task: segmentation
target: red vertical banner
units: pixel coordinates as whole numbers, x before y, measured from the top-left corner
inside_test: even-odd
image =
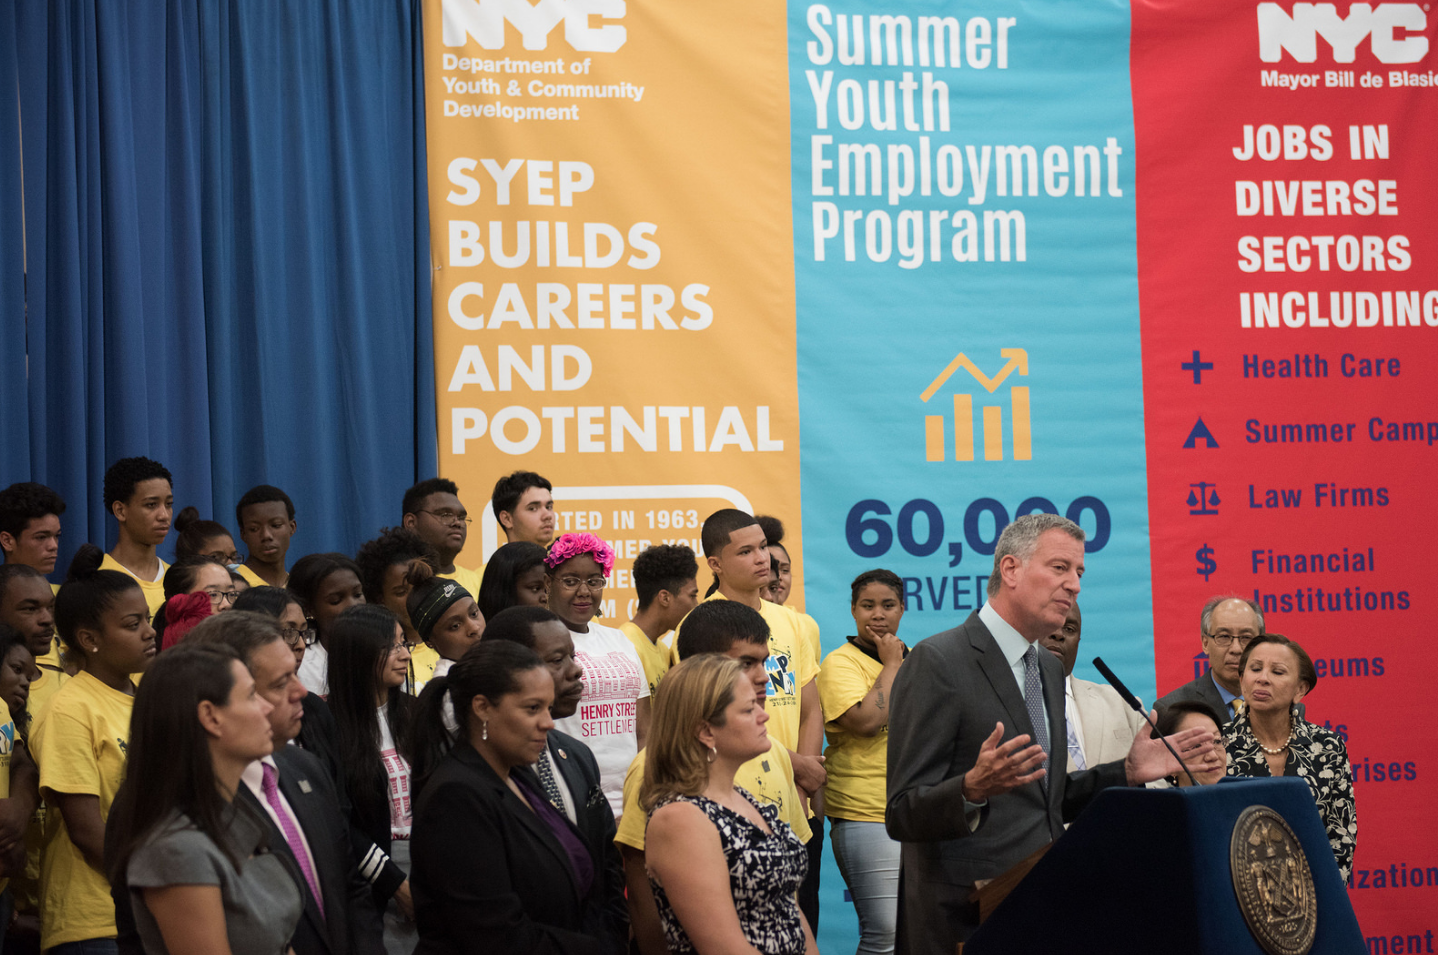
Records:
[[[1137,220],[1158,686],[1163,693],[1203,672],[1198,611],[1208,596],[1234,592],[1261,604],[1267,628],[1303,643],[1318,667],[1319,682],[1307,701],[1309,719],[1345,736],[1354,768],[1359,829],[1351,895],[1372,951],[1430,951],[1438,917],[1438,829],[1432,824],[1438,738],[1424,730],[1429,713],[1422,633],[1438,604],[1427,559],[1436,526],[1431,507],[1438,445],[1438,181],[1433,150],[1438,144],[1438,21],[1425,4],[1253,2],[1135,2],[1131,53],[1137,153]]]

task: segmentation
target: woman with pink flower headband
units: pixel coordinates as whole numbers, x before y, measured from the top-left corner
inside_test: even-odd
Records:
[[[602,787],[617,819],[623,811],[623,779],[638,750],[645,745],[650,708],[649,689],[638,653],[623,631],[593,622],[600,615],[604,588],[615,561],[614,551],[604,540],[590,533],[566,533],[552,542],[544,560],[549,588],[548,608],[560,617],[572,633],[576,660],[584,670],[584,690],[577,712],[554,723],[559,730],[585,742],[593,752],[600,769]]]

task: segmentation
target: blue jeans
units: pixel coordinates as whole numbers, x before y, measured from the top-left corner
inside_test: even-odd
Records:
[[[96,938],[60,944],[47,949],[45,955],[117,955],[117,942],[115,938]]]
[[[889,955],[894,952],[900,863],[900,844],[889,837],[883,823],[831,819],[831,841],[836,861],[850,892],[859,919],[860,935],[857,955]]]

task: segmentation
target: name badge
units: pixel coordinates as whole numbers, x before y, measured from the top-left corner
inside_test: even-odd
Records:
[[[306,780],[302,779],[297,782],[302,793],[308,794],[312,793],[312,785]]]

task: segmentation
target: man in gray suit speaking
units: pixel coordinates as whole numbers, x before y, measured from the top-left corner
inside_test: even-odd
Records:
[[[1064,675],[1061,663],[1036,642],[1060,627],[1077,597],[1084,568],[1084,531],[1075,523],[1055,514],[1021,516],[1004,530],[996,546],[988,603],[959,627],[928,638],[913,648],[893,687],[889,734],[886,821],[889,836],[903,843],[897,951],[914,955],[953,955],[956,943],[967,939],[978,925],[978,905],[969,900],[976,881],[992,879],[1063,833],[1063,822],[1073,819],[1102,787],[1141,784],[1178,772],[1178,764],[1145,725],[1125,758],[1069,775],[1065,755]],[[1178,733],[1168,740],[1194,770],[1215,759],[1210,731]]]

